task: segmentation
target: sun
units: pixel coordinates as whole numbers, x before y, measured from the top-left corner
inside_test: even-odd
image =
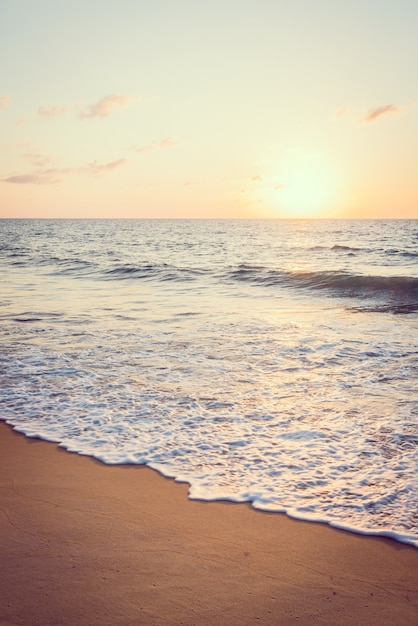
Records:
[[[335,209],[339,192],[339,180],[334,168],[320,154],[311,156],[295,158],[279,165],[280,175],[276,177],[274,181],[270,178],[270,184],[264,187],[265,200],[271,213],[276,216],[301,218],[318,217],[328,217]]]

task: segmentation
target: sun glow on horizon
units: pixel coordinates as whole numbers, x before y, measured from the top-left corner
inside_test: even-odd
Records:
[[[333,167],[323,158],[318,155],[289,160],[280,166],[281,174],[277,183],[265,189],[265,200],[272,213],[286,217],[304,218],[315,217],[327,217],[336,213],[336,207],[340,199],[341,189],[340,178]]]

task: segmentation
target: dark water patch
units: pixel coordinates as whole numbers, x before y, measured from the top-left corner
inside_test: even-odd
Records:
[[[19,252],[13,251],[7,256],[10,258],[18,258],[28,256],[28,252],[27,251],[23,251]]]
[[[39,317],[14,317],[13,316],[12,321],[23,323],[38,322],[43,321],[43,319]]]
[[[54,321],[58,319],[64,317],[62,313],[47,312],[31,311],[23,311],[18,313],[12,314],[5,314],[0,316],[0,319],[5,320],[17,321],[22,322],[47,321]]]
[[[374,305],[359,307],[351,307],[350,310],[357,312],[384,313],[391,313],[397,315],[404,315],[409,314],[418,313],[418,302],[414,303],[404,304],[392,304]]]
[[[414,258],[418,259],[418,252],[405,251],[401,253],[402,255],[403,256],[407,258]]]
[[[330,247],[323,245],[317,245],[311,246],[307,249],[311,251],[330,250],[336,252],[347,252],[370,251],[359,247],[350,246],[348,245],[336,244]]]
[[[71,275],[80,276],[87,276],[92,273],[97,269],[97,265],[95,262],[87,260],[74,258],[63,258],[61,259],[54,259],[54,264],[59,267],[52,273],[53,275],[68,276],[73,276]]]
[[[103,271],[102,274],[105,279],[149,279],[154,277],[158,274],[158,269],[155,265],[151,264],[140,266],[124,264],[125,265],[119,265]]]
[[[161,264],[128,265],[130,264],[119,265],[105,270],[101,272],[103,279],[116,280],[120,279],[123,280],[129,279],[134,280],[154,280],[164,282],[183,282],[196,280],[200,275],[208,273],[198,268],[180,267],[173,266],[166,263]]]
[[[347,252],[359,251],[362,249],[361,248],[344,245],[335,244],[331,249],[334,251]]]

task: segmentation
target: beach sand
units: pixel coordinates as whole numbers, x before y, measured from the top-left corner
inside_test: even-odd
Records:
[[[333,529],[325,525],[295,521],[283,515],[258,512],[243,504],[190,501],[187,497],[188,486],[163,477],[143,466],[107,466],[90,458],[68,453],[54,444],[24,437],[0,422],[0,625],[130,626],[139,625],[243,625],[262,624],[281,625],[306,624],[411,626],[418,623],[418,550],[388,539],[366,537]]]

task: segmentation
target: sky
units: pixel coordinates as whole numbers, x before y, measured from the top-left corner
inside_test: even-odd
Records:
[[[0,217],[35,218],[287,218],[291,217],[382,218],[418,218],[418,0],[210,0],[71,0],[0,0]]]

